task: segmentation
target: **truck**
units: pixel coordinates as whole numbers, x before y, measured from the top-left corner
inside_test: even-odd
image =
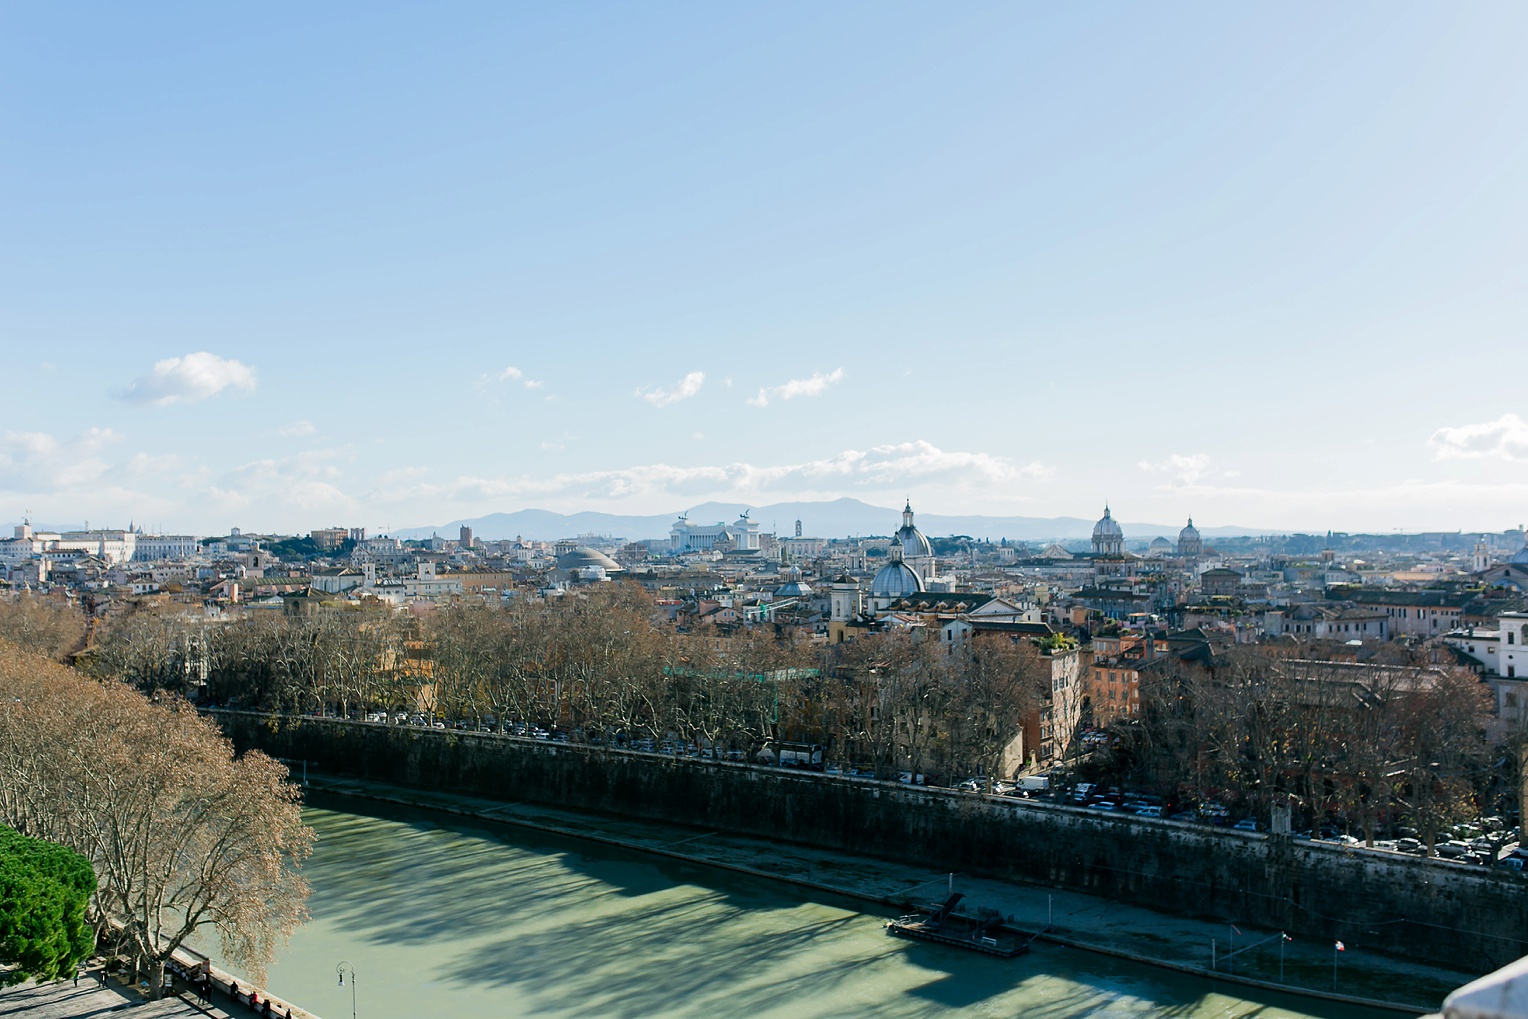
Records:
[[[1044,792],[1050,790],[1050,780],[1048,776],[1040,775],[1021,776],[1018,780],[1019,789],[1026,792]]]
[[[783,767],[821,769],[823,765],[823,750],[820,745],[800,743],[778,742],[765,748],[775,750],[778,764]]]

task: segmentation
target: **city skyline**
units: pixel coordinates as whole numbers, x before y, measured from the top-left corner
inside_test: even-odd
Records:
[[[653,514],[710,500],[754,503],[851,497],[933,513],[1093,517],[1107,501],[1137,519],[1288,531],[1503,530],[1528,517],[1528,426],[1503,375],[1528,323],[1519,239],[1528,227],[1527,105],[1512,43],[1528,19],[1519,9],[1368,6],[1039,12],[983,4],[933,18],[916,6],[546,11],[463,5],[448,19],[374,6],[234,12],[20,10],[9,18],[3,118],[13,155],[0,170],[6,273],[0,309],[11,383],[0,447],[0,518],[158,522],[166,531],[303,530],[344,520],[400,528],[525,508]]]

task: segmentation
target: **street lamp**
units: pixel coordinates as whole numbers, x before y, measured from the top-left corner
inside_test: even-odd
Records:
[[[356,1017],[356,1000],[355,996],[356,974],[354,967],[349,961],[341,961],[336,967],[336,971],[339,976],[339,986],[343,987],[345,983],[345,977],[348,970],[350,978],[350,985],[352,989],[352,1019]]]

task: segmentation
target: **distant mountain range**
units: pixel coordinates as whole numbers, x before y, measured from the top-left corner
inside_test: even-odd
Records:
[[[636,540],[666,538],[679,512],[648,516],[585,512],[566,514],[537,509],[525,509],[392,532],[398,538],[422,538],[435,534],[455,540],[461,526],[471,527],[475,537],[486,540],[514,539],[549,540],[592,534]],[[758,506],[739,503],[706,502],[685,511],[693,523],[732,522],[746,509],[765,532],[791,536],[799,518],[806,536],[826,538],[892,534],[901,524],[899,509],[874,506],[849,497],[827,502],[792,502]],[[918,514],[915,524],[930,537],[965,535],[978,539],[1036,541],[1090,538],[1095,521],[1072,517],[1041,518],[1010,516]],[[1120,522],[1127,540],[1161,536],[1174,539],[1183,525]],[[1199,528],[1205,537],[1281,533],[1264,529],[1228,526]]]

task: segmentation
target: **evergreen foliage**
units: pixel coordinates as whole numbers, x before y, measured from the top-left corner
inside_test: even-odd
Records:
[[[97,883],[95,871],[86,857],[64,846],[25,836],[8,827],[0,826],[0,963],[14,968],[0,976],[0,986],[16,984],[30,978],[43,981],[69,977],[90,954],[94,944],[93,932],[86,919],[86,910]]]

